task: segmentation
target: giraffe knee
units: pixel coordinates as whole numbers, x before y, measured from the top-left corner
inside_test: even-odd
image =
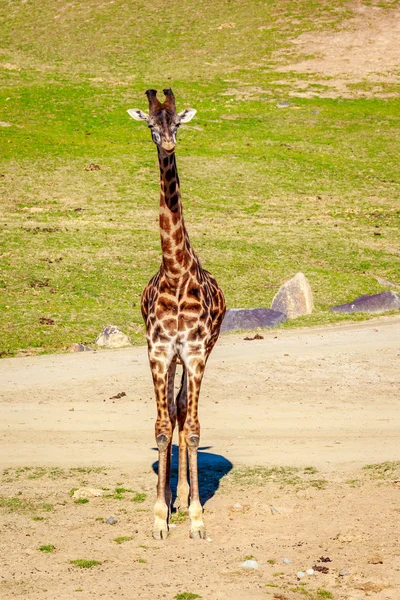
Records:
[[[186,436],[186,442],[188,447],[193,449],[197,449],[199,446],[200,439],[199,435],[194,434],[190,434]]]
[[[156,436],[156,441],[158,448],[161,452],[166,450],[169,444],[170,440],[169,436],[163,433],[160,434]]]

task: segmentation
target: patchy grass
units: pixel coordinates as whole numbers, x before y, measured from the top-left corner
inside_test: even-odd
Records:
[[[119,545],[125,542],[130,541],[133,539],[131,536],[122,536],[115,538],[113,541]]]
[[[54,510],[54,506],[49,503],[43,503],[29,499],[24,499],[15,497],[9,498],[11,497],[0,496],[0,509],[4,509],[8,512],[24,513],[41,511],[46,512],[50,512]],[[35,515],[35,520],[43,520],[40,518]]]
[[[175,524],[180,524],[185,523],[188,519],[188,513],[178,510],[170,515],[169,522]]]
[[[89,499],[85,498],[78,498],[80,499],[75,499],[74,502],[76,504],[85,504],[89,503]]]
[[[81,568],[89,569],[102,564],[102,562],[100,561],[94,560],[80,559],[76,559],[74,560],[70,560],[69,562],[76,567]]]
[[[197,594],[188,592],[184,592],[179,594],[178,593],[175,597],[175,600],[194,600],[202,598]]]
[[[106,474],[106,471],[104,467],[76,467],[68,469],[64,469],[57,467],[35,467],[28,466],[24,467],[12,467],[3,469],[2,476],[4,481],[9,482],[26,479],[31,480],[44,478],[48,478],[52,480],[65,479],[75,477],[79,477],[83,475],[102,474]]]
[[[147,493],[141,493],[129,488],[121,487],[116,487],[113,492],[113,493],[104,495],[104,498],[122,500],[126,498],[126,494],[134,494],[134,496],[129,499],[133,502],[141,503],[145,501],[147,497]]]
[[[144,91],[151,86],[172,85],[179,108],[192,105],[199,110],[195,120],[180,131],[177,152],[186,221],[192,242],[205,266],[214,273],[225,292],[228,307],[268,306],[281,283],[300,270],[308,276],[314,293],[315,313],[284,325],[297,327],[368,318],[330,313],[329,307],[360,295],[385,290],[374,278],[378,275],[400,286],[399,227],[399,100],[306,98],[295,97],[298,82],[319,94],[325,86],[313,86],[308,75],[275,72],[275,64],[293,60],[299,48],[289,42],[299,33],[337,29],[352,13],[347,2],[263,2],[217,4],[204,0],[200,19],[197,1],[188,0],[183,12],[179,4],[171,5],[161,28],[154,24],[154,11],[163,11],[163,4],[157,0],[150,11],[139,7],[134,11],[119,1],[104,5],[100,11],[95,1],[68,5],[68,18],[60,18],[59,3],[51,0],[33,12],[29,3],[9,3],[2,29],[3,76],[0,95],[6,127],[0,127],[2,142],[0,220],[0,356],[65,350],[73,341],[91,344],[104,325],[113,322],[129,334],[134,344],[145,343],[139,300],[141,290],[160,265],[157,156],[147,128],[129,120],[125,110],[135,105],[146,109]],[[235,28],[217,29],[223,22],[235,22]],[[276,105],[289,98],[292,104],[283,110]],[[173,39],[175,52],[164,51]],[[84,170],[91,163],[101,167],[97,170]]]
[[[136,492],[134,496],[131,500],[136,503],[144,503],[147,498],[147,494],[145,493]]]
[[[314,479],[310,477],[318,472],[314,467],[301,468],[285,466],[265,467],[260,466],[252,467],[243,466],[233,469],[223,480],[238,485],[255,485],[262,486],[268,483],[278,483],[281,487],[292,486],[298,489],[302,489],[310,487],[321,490],[326,488],[328,481],[324,479]]]
[[[370,464],[363,467],[364,471],[373,479],[384,480],[393,480],[400,479],[400,461],[386,461],[386,462],[374,464]]]
[[[51,553],[55,552],[56,549],[54,545],[43,545],[38,548],[39,551],[46,553]]]

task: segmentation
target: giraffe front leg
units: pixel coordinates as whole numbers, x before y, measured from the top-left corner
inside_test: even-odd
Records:
[[[157,424],[156,426],[156,441],[159,451],[158,472],[157,497],[154,509],[154,518],[153,535],[154,539],[166,539],[168,536],[168,518],[169,512],[166,495],[166,480],[168,465],[168,459],[169,441],[164,428],[162,433],[157,433]]]
[[[190,537],[193,539],[206,539],[206,531],[203,519],[203,509],[200,502],[198,475],[198,450],[200,439],[200,426],[198,418],[198,401],[200,390],[201,382],[205,366],[205,363],[197,362],[195,369],[188,373],[188,402],[187,414],[184,427],[185,438],[188,450],[190,478],[190,499],[189,514],[191,522]]]
[[[155,426],[155,437],[159,452],[158,469],[157,497],[154,509],[154,518],[153,537],[156,539],[166,539],[168,535],[168,523],[169,509],[168,502],[170,502],[169,487],[169,475],[170,457],[173,429],[168,405],[167,382],[167,371],[162,361],[151,361],[150,362],[152,370],[157,406],[157,418]]]

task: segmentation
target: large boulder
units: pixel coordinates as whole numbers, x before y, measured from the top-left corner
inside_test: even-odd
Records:
[[[119,348],[133,345],[129,337],[125,334],[117,327],[110,325],[105,327],[95,341],[95,344],[98,346],[108,348]]]
[[[312,313],[314,306],[312,291],[308,280],[304,274],[299,272],[291,279],[282,285],[272,302],[271,309],[278,311],[287,315],[288,319],[293,319],[303,315],[307,315]]]
[[[286,316],[280,312],[266,308],[259,308],[255,309],[231,309],[226,312],[221,328],[221,333],[238,330],[252,330],[260,328],[272,328],[277,326],[287,320]]]
[[[386,291],[384,292],[372,295],[364,295],[357,298],[351,302],[331,307],[332,312],[351,313],[360,312],[375,313],[379,313],[392,310],[400,310],[400,294],[393,291]]]

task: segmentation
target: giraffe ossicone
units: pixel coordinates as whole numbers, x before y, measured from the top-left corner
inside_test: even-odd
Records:
[[[177,114],[173,92],[170,88],[164,90],[165,99],[163,103],[158,100],[156,90],[147,90],[149,114],[135,108],[127,111],[133,119],[145,121],[151,130],[152,138],[157,147],[160,175],[160,211],[159,216],[162,256],[161,267],[145,288],[142,295],[141,308],[146,327],[149,361],[153,379],[157,408],[155,435],[159,453],[157,495],[154,511],[155,517],[153,535],[156,539],[165,539],[168,534],[168,521],[171,511],[170,471],[173,432],[177,421],[179,432],[179,464],[176,508],[189,511],[191,523],[190,536],[195,539],[205,539],[206,535],[199,493],[197,455],[200,438],[200,425],[198,417],[198,404],[201,384],[207,360],[217,340],[226,309],[223,294],[212,274],[203,269],[191,243],[184,223],[179,179],[175,159],[176,134],[181,123],[189,122],[197,112],[193,109],[185,109]],[[175,399],[174,395],[174,381],[177,362],[183,365],[181,387]],[[190,486],[187,481],[187,467],[188,463]]]

